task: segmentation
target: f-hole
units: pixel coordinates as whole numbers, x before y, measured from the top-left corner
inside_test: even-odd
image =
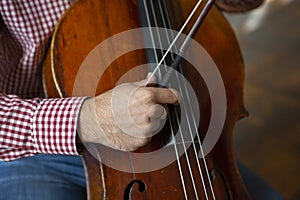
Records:
[[[134,180],[130,182],[127,186],[124,193],[124,200],[130,200],[131,198],[131,192],[132,192],[134,188],[134,184],[135,186],[137,183],[138,187],[138,191],[140,192],[144,192],[146,190],[146,186],[144,182],[140,180]]]

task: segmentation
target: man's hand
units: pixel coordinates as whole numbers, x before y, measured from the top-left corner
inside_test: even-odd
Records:
[[[98,96],[85,101],[82,107],[79,118],[78,130],[80,138],[83,142],[89,142],[98,143],[117,149],[125,151],[133,151],[145,145],[150,141],[151,137],[160,126],[162,121],[162,117],[166,111],[164,107],[160,104],[179,104],[179,93],[173,89],[149,87],[145,87],[143,86],[146,80],[143,81],[134,83],[128,83],[122,84]],[[155,83],[155,80],[150,81]]]

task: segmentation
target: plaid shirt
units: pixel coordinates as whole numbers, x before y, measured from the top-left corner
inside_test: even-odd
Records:
[[[55,26],[61,16],[72,3],[68,0],[20,0],[16,1],[8,0],[0,0],[0,10],[1,14],[0,25],[0,160],[7,161],[40,153],[62,154],[77,155],[75,139],[77,120],[80,107],[84,98],[43,99],[41,68],[46,49]]]

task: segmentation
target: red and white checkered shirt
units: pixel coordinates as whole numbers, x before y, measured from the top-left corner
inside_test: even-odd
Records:
[[[61,16],[71,4],[71,0],[20,0],[16,1],[8,0],[0,0],[0,10],[1,14],[0,27],[0,160],[7,161],[40,153],[62,154],[77,155],[75,139],[77,120],[80,107],[84,98],[43,99],[41,68],[46,49],[55,26]]]

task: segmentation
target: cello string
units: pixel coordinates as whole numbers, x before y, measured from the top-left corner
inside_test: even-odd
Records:
[[[202,169],[201,168],[197,151],[193,136],[192,135],[192,128],[190,124],[190,120],[187,120],[187,123],[191,138],[191,139],[193,146],[194,153],[198,168],[199,174],[200,175],[203,188],[206,199],[208,199],[207,191],[202,173]],[[185,154],[190,174],[195,193],[196,198],[198,199],[198,195],[191,167],[188,155],[187,156],[187,153]],[[167,15],[165,20],[164,16],[160,19],[162,19],[163,27],[169,28],[172,26],[171,25]],[[161,16],[165,15],[162,13],[167,13],[166,5],[164,3],[163,7],[160,0],[159,3],[159,8]],[[183,94],[183,90],[180,83],[179,82],[178,74],[176,72],[177,82],[178,87],[180,93]],[[182,142],[183,143],[185,152],[187,152],[184,139],[183,136],[183,132],[179,126],[180,130],[180,134]],[[185,104],[182,104],[183,108],[185,112],[185,119],[189,119],[189,117],[186,110],[187,110]],[[167,32],[167,30],[165,30],[165,34],[167,39],[168,44],[172,43],[171,42],[170,36]],[[179,124],[178,114],[176,110],[175,110],[177,122]],[[173,54],[171,54],[172,60],[174,60],[174,58]],[[174,46],[176,50],[178,49],[176,45],[176,43]],[[171,36],[174,37],[174,35],[171,31]],[[167,26],[166,20],[169,24]],[[156,27],[157,26],[157,22],[156,22],[155,26]],[[165,70],[167,70],[166,67],[165,65]],[[162,6],[163,8],[164,6],[164,12],[163,10]],[[184,91],[187,93],[187,90]],[[185,84],[184,80],[183,83]],[[188,96],[190,95],[185,95]]]
[[[176,156],[177,164],[179,172],[180,178],[183,188],[184,195],[186,200],[188,200],[187,191],[185,185],[182,168],[181,167],[178,153],[175,136],[171,120],[171,118],[169,117],[167,118],[171,129],[171,133],[172,139],[174,143],[174,147]],[[146,13],[147,19],[149,26],[152,26],[151,23],[149,16],[150,17],[148,10],[148,6],[146,5],[146,1],[144,0],[144,5]],[[151,9],[152,15],[156,24],[157,24],[157,21],[155,17],[155,13],[152,2],[151,0]],[[152,31],[152,29],[149,29],[151,33],[151,38],[153,46],[155,47],[155,43]],[[155,50],[155,53],[156,63],[158,63],[158,57]],[[158,70],[159,74],[163,74],[161,72],[162,69],[161,68]],[[159,38],[160,46],[162,46],[160,39],[160,37],[157,38]],[[164,62],[165,64],[165,59]],[[155,25],[154,27],[156,27]],[[154,75],[154,72],[153,73]]]
[[[156,28],[156,32],[158,40],[160,47],[161,54],[163,55],[163,47],[160,34],[158,30],[159,24],[158,24],[156,16],[158,15],[155,11],[154,4],[153,6],[153,1],[150,1],[153,19],[154,19],[154,27],[158,27]],[[193,175],[192,173],[191,166],[188,155],[186,153],[185,155],[187,162],[188,168],[190,175],[190,176],[195,193],[196,198],[197,200],[199,199],[197,190]],[[179,130],[182,142],[183,147],[185,152],[187,152],[187,150],[183,137],[183,133],[181,128],[179,125]],[[175,108],[175,113],[177,124],[179,124],[178,114]],[[162,20],[164,21],[163,13],[161,9],[160,15]],[[165,71],[167,71],[166,62],[166,60],[164,60],[164,65]],[[180,166],[180,161],[178,156],[177,159],[179,160],[179,164]],[[169,85],[170,87],[172,83],[169,83]],[[158,4],[160,4],[160,1],[158,1]],[[167,38],[168,37],[167,35],[169,34],[166,34]],[[178,152],[175,153],[178,155]],[[170,45],[170,41],[168,41],[169,43]],[[165,27],[167,26],[162,26]],[[191,133],[191,128],[190,131]],[[176,147],[176,142],[175,145]],[[180,84],[179,85],[180,87]]]
[[[162,63],[165,59],[167,55],[179,37],[183,31],[194,14],[202,2],[202,0],[199,0],[194,8],[191,12],[184,24],[182,26],[180,30],[170,45],[168,49],[163,56],[160,61],[157,65],[153,72],[146,82],[145,85],[146,87],[149,83],[149,82],[153,77],[156,72],[159,68]]]
[[[205,160],[205,158],[206,157],[202,156],[204,158],[205,166],[207,173],[208,177],[209,177],[207,167]],[[210,183],[211,189],[211,190],[213,194],[213,198],[215,199],[214,194],[211,183],[209,178],[208,179]],[[202,152],[201,150],[203,156],[203,151],[201,146],[201,148]],[[201,144],[199,141],[199,145],[201,145]],[[166,55],[168,53],[167,51]],[[200,136],[198,135],[197,135],[198,137]],[[200,141],[200,139],[198,140]],[[162,60],[163,60],[163,59],[162,58]],[[158,66],[159,66],[159,65],[158,64]],[[154,73],[153,72],[153,74],[154,74]],[[190,104],[190,106],[191,106],[191,105]],[[194,123],[195,123],[195,122],[194,121]],[[196,125],[195,124],[195,126],[196,126]],[[204,186],[204,188],[205,188],[205,187]]]
[[[214,192],[210,178],[206,161],[203,151],[203,148],[201,144],[201,140],[199,136],[199,134],[197,134],[197,138],[199,142],[199,146],[203,160],[203,162],[205,169],[207,177],[209,184],[210,189],[213,197],[214,200],[215,198],[215,196]],[[190,113],[192,113],[193,117],[192,117],[194,124],[195,129],[197,132],[197,127],[192,107],[191,101],[189,97],[186,82],[183,81],[184,89],[185,92],[189,102]],[[206,198],[208,198],[207,196],[206,187],[204,183],[201,167],[200,166],[199,171],[200,175],[205,193]],[[194,152],[196,152],[195,145],[192,135],[191,133],[191,138],[193,142],[192,145],[193,143]],[[195,153],[196,159],[199,168],[199,158],[197,153]],[[165,24],[164,18],[161,19],[163,19],[164,27],[168,27]],[[179,68],[180,72],[183,74],[182,68]],[[162,11],[161,4],[159,4],[161,12],[162,14]],[[170,40],[169,35],[167,35],[167,38],[169,42]],[[184,109],[186,115],[187,117],[187,109]],[[164,3],[164,9],[167,10],[166,6]],[[171,31],[171,36],[174,37],[173,33]],[[171,22],[169,20],[165,20],[169,23]],[[169,27],[172,27],[170,26],[172,25],[168,24]],[[173,58],[174,59],[173,55],[171,53],[171,55]],[[177,50],[176,44],[175,46],[176,50]],[[180,90],[182,90],[180,86]],[[189,119],[188,122],[189,123],[190,123]],[[175,75],[178,76],[178,74]],[[179,92],[182,93],[182,91]],[[165,1],[163,2],[165,3]],[[182,85],[181,83],[180,85]],[[178,80],[178,77],[177,78]]]
[[[174,143],[174,147],[177,160],[177,164],[179,171],[182,184],[183,189],[184,191],[185,199],[188,200],[186,187],[185,185],[183,173],[180,163],[178,152],[176,144],[176,140],[174,134],[172,134]],[[171,120],[167,120],[169,121],[169,124],[171,128],[171,132],[174,133],[174,131],[172,125]]]
[[[201,155],[203,159],[204,169],[205,167],[206,174],[209,184],[210,190],[212,194],[213,199],[215,200],[215,195],[210,178],[209,173],[209,172],[204,154],[203,148],[202,146],[200,137],[198,133],[196,134],[199,142],[199,146]],[[190,94],[189,96],[187,92],[188,91],[187,87],[186,82],[183,81],[184,89],[185,92],[189,102],[188,105],[189,105],[190,113],[192,113],[193,117],[192,116],[194,127],[196,130],[197,132],[197,123],[195,120],[194,114],[190,98]],[[199,171],[201,175],[200,174],[203,184],[203,180],[202,171],[200,167]],[[182,74],[183,74],[182,68],[180,67],[179,69]],[[173,32],[171,32],[171,36],[174,37]],[[205,194],[206,192],[206,188],[204,184],[203,186],[205,189]],[[197,154],[196,153],[196,158],[199,158]],[[184,109],[185,112],[187,112],[187,109]],[[196,159],[198,163],[199,160],[200,159]],[[177,46],[175,45],[176,50],[177,50]],[[165,21],[169,22],[171,21],[167,20]],[[168,36],[167,34],[168,40],[170,40]],[[194,147],[194,151],[196,151],[195,149],[195,145]],[[168,26],[171,27],[170,23]],[[178,76],[177,72],[175,75]],[[206,194],[206,198],[208,198],[207,196]],[[173,57],[172,53],[171,56]],[[166,5],[163,6],[166,7]],[[194,146],[194,141],[193,144]],[[166,8],[165,9],[166,11]],[[181,90],[181,87],[180,88]],[[181,91],[180,92],[181,94]],[[187,116],[187,113],[186,114]],[[189,124],[189,121],[188,122]]]
[[[208,196],[204,179],[201,168],[197,151],[193,136],[192,135],[192,128],[190,122],[190,120],[187,120],[188,128],[189,130],[192,143],[195,157],[197,164],[200,177],[206,199],[208,199]],[[160,0],[159,2],[159,5],[160,13],[164,13],[163,10],[164,9],[167,16],[166,17],[167,19],[165,20],[164,16],[163,18],[162,16],[163,27],[167,27],[171,28],[170,20],[168,19],[167,10],[165,3],[165,0],[163,7]],[[167,40],[170,45],[171,41],[171,40],[169,36],[174,37],[173,31],[172,33],[171,31],[170,36],[167,32],[167,30],[165,30]],[[186,119],[189,119],[189,115],[187,113],[187,109],[185,104],[183,104],[183,111],[184,109]],[[190,171],[190,175],[193,181],[194,190],[195,190],[197,198],[198,199],[197,191],[195,186],[192,172]],[[189,95],[187,94],[186,83],[183,81],[183,85],[185,85],[185,89],[186,95],[189,98]],[[179,89],[181,94],[183,94],[182,88],[181,86],[182,84],[177,84],[180,86]],[[175,75],[177,78],[177,82],[179,83],[179,80],[177,72]],[[185,142],[182,136],[181,134],[181,136],[182,140],[185,145]],[[178,49],[176,45],[176,43],[174,46],[177,51]],[[191,103],[190,98],[189,100],[189,104],[191,107]],[[171,56],[174,61],[174,57],[172,53]],[[178,118],[177,120],[177,124],[179,122]],[[189,160],[187,157],[187,161],[189,162]],[[168,25],[167,26],[166,20],[168,23]],[[188,162],[189,167],[190,169],[190,165]],[[185,150],[186,152],[186,148],[185,146]],[[182,135],[182,130],[181,133]]]
[[[143,2],[146,14],[148,24],[149,24],[150,27],[151,23],[149,12],[148,12],[146,0],[143,0]],[[154,48],[155,46],[155,44],[152,31],[151,28],[149,30],[151,39],[153,46]],[[155,49],[154,50],[154,54],[156,62],[157,64],[158,62],[158,56]],[[154,71],[151,73],[154,74],[156,73],[157,70],[160,78],[161,77],[162,77],[161,71],[157,69],[156,70],[154,73]],[[151,75],[150,79],[149,79],[148,80],[146,84],[145,85],[145,86],[148,85],[149,81],[150,80],[154,77],[152,76],[154,75]]]

